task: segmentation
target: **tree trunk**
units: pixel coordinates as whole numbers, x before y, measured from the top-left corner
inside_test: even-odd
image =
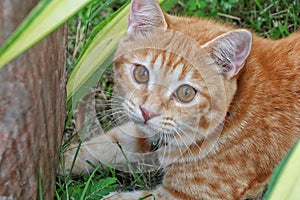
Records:
[[[64,27],[52,34],[35,46],[0,70],[0,199],[38,199],[41,194],[44,199],[53,199],[56,169],[58,165],[58,154],[64,126],[65,110],[65,53],[67,29],[65,25]],[[34,6],[40,1],[38,0],[0,0],[0,47],[23,20]]]

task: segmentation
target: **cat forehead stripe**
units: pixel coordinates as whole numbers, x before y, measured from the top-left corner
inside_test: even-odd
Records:
[[[164,59],[163,60],[163,56],[164,55],[160,54],[156,57],[154,57],[152,58],[153,62],[151,63],[155,63],[153,65],[153,67],[155,71],[159,71],[162,65],[162,63]]]
[[[166,76],[172,74],[172,76],[170,77],[173,82],[178,80],[182,81],[183,80],[187,80],[193,77],[194,73],[191,69],[193,68],[189,67],[183,62],[185,60],[181,57],[169,52],[163,52],[159,54],[158,53],[155,63],[155,70],[160,71],[160,73],[162,73],[164,77],[168,77]]]
[[[162,51],[164,52],[157,53],[152,59],[153,66],[155,70],[164,70],[165,73],[175,72],[182,75],[182,73],[188,71],[182,69],[187,68],[186,64],[183,62],[184,60],[183,58],[175,54],[166,51]],[[184,73],[184,77],[186,74],[187,73]]]

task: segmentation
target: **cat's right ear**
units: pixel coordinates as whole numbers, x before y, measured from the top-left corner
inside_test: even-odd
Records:
[[[211,53],[212,57],[217,65],[218,65],[220,70],[222,74],[224,74],[227,79],[230,79],[239,73],[239,72],[243,67],[246,61],[246,60],[250,53],[252,45],[252,35],[250,31],[243,29],[231,31],[221,35],[209,42],[202,46],[205,48]]]
[[[131,5],[130,14],[128,20],[127,32],[128,34],[135,33],[138,29],[150,31],[156,28],[158,28],[167,29],[167,25],[163,12],[158,3],[157,0],[132,0]]]

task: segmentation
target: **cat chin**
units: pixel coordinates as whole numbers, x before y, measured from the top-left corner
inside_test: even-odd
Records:
[[[147,137],[148,138],[154,138],[158,137],[159,130],[158,130],[152,125],[148,123],[145,124],[144,122],[134,121],[135,124],[140,131],[144,133]]]

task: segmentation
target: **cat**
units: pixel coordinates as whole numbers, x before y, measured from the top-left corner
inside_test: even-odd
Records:
[[[138,156],[150,151],[152,142],[157,140],[161,147],[156,151],[160,167],[164,167],[164,175],[162,184],[152,191],[131,191],[110,195],[105,199],[137,199],[151,194],[159,199],[243,199],[260,197],[276,165],[280,162],[300,136],[300,32],[295,33],[286,38],[278,40],[265,39],[257,36],[247,29],[236,28],[206,19],[172,16],[163,12],[156,0],[132,0],[126,35],[120,41],[114,60],[115,84],[114,89],[120,101],[118,111],[122,112],[131,120],[88,141],[83,142],[72,173],[77,174],[90,171],[92,167],[85,161],[87,160],[96,165],[99,161],[104,162],[124,163],[128,160],[139,160]],[[66,169],[70,169],[76,150],[73,145],[64,154]],[[125,159],[119,145],[130,154]]]

